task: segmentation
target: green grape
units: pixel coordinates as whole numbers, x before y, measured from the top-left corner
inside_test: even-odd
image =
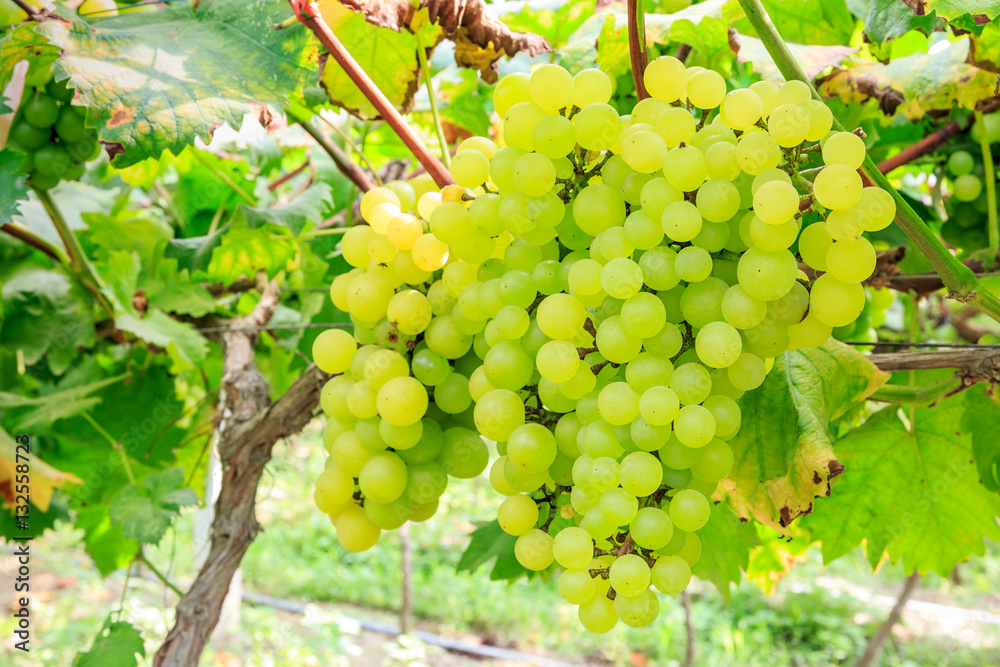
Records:
[[[598,504],[598,508],[607,519],[617,527],[629,524],[636,515],[638,508],[638,502],[635,496],[620,488],[613,488],[603,493]]]
[[[711,377],[709,372],[701,365],[697,363],[684,363],[675,368],[670,381],[670,387],[683,405],[699,404],[707,398],[711,391]]]
[[[677,254],[674,250],[664,246],[659,246],[644,253],[638,263],[643,273],[643,282],[652,289],[659,290],[669,290],[679,285],[680,279],[674,268]]]
[[[706,221],[718,223],[726,222],[738,212],[740,201],[739,191],[730,181],[718,178],[710,178],[699,189],[696,199],[697,208]]]
[[[724,368],[732,365],[741,353],[742,342],[738,331],[730,325],[724,322],[713,322],[700,329],[696,337],[695,349],[700,360],[708,366],[715,368]]]
[[[865,223],[865,230],[870,232],[879,231],[887,227],[894,219],[896,212],[896,202],[887,191],[877,187],[865,187],[855,207],[862,213]]]
[[[654,295],[647,292],[640,292],[628,298],[622,306],[621,311],[621,321],[626,330],[631,334],[639,338],[650,338],[661,331],[666,321],[666,312],[663,303]]]
[[[861,313],[865,304],[864,288],[860,284],[854,283],[845,283],[828,273],[817,278],[812,287],[810,302],[810,312],[822,323],[832,327],[844,326],[853,322]]]
[[[518,390],[524,386],[530,381],[534,366],[531,359],[517,342],[505,341],[490,349],[483,361],[486,377],[492,386],[502,389]]]
[[[649,589],[638,595],[629,597],[624,595],[616,596],[614,603],[615,612],[626,625],[636,628],[642,628],[651,625],[659,615],[659,601],[656,595]]]
[[[735,144],[724,142],[711,145],[705,152],[708,179],[720,179],[731,182],[737,179],[742,174],[737,157],[737,148]]]
[[[603,594],[595,594],[588,602],[581,604],[578,610],[578,618],[585,629],[594,634],[605,634],[614,628],[619,619],[614,607],[614,603]]]
[[[667,151],[667,147],[660,135],[653,131],[640,131],[632,134],[622,141],[622,155],[628,165],[638,173],[650,174],[662,168]]]
[[[871,243],[863,237],[852,240],[842,240],[834,242],[828,250],[826,261],[829,273],[838,279],[846,283],[860,283],[872,275],[876,262],[876,253]]]
[[[594,103],[583,108],[573,118],[577,141],[582,148],[593,151],[603,151],[615,144],[621,133],[622,128],[618,113],[614,108],[607,104],[601,103]]]
[[[435,388],[435,404],[447,414],[461,414],[471,406],[472,398],[469,389],[469,382],[466,377],[458,373],[452,373]]]
[[[43,92],[37,91],[33,94],[28,95],[21,108],[21,120],[34,127],[40,129],[50,128],[56,123],[60,113],[60,107],[56,100]]]
[[[717,482],[727,477],[734,464],[734,456],[731,448],[723,440],[715,439],[702,449],[702,455],[698,462],[693,465],[691,471],[695,478],[707,482]]]
[[[522,401],[514,392],[504,389],[493,389],[482,396],[475,406],[474,417],[477,428],[482,435],[497,442],[507,441],[513,431],[518,427],[524,424],[524,405]]]
[[[800,283],[796,282],[788,293],[779,299],[768,303],[768,314],[772,316],[779,322],[786,325],[794,324],[800,322],[808,308],[809,300],[808,290]]]
[[[339,544],[350,552],[363,552],[373,547],[380,537],[381,529],[369,520],[364,509],[358,506],[352,506],[341,513],[335,521],[336,536]]]
[[[376,526],[381,529],[388,530],[399,528],[409,519],[413,512],[413,504],[406,498],[401,498],[390,503],[377,503],[366,498],[364,508],[366,517]]]
[[[834,241],[827,230],[827,223],[817,222],[805,228],[801,233],[798,244],[799,253],[805,263],[818,271],[827,271],[826,259],[827,252]]]
[[[767,169],[776,168],[781,162],[783,156],[780,147],[768,133],[760,132],[746,133],[741,137],[737,146],[737,159],[743,171],[753,176],[760,174]]]
[[[594,542],[590,535],[583,528],[573,527],[566,527],[556,535],[552,545],[552,549],[555,560],[562,566],[570,570],[581,570],[587,567],[593,558]]]
[[[339,511],[351,502],[354,491],[354,481],[350,476],[332,464],[324,470],[316,479],[314,496],[314,500],[318,508],[322,511],[329,514]]]
[[[673,422],[680,410],[680,401],[674,390],[663,386],[658,386],[650,388],[643,392],[639,402],[639,411],[643,420],[655,427],[667,426]]]
[[[321,332],[313,344],[313,359],[319,368],[325,372],[332,374],[343,373],[350,367],[352,359],[357,349],[357,345],[352,335],[341,329],[333,329]]]
[[[573,91],[572,104],[582,109],[591,104],[605,104],[610,100],[613,90],[611,79],[601,69],[591,68],[585,68],[573,76]]]
[[[689,192],[697,190],[707,178],[707,163],[705,157],[699,149],[693,146],[680,146],[670,150],[666,155],[663,162],[663,172],[669,184],[683,192]]]
[[[64,178],[71,168],[72,164],[67,151],[63,145],[48,143],[37,149],[32,157],[36,174],[40,176],[59,179]]]
[[[624,382],[613,382],[601,389],[598,398],[598,409],[602,419],[613,425],[624,425],[630,423],[639,414],[639,398],[629,385]]]
[[[643,124],[652,126],[646,130],[652,130],[658,118],[665,111],[673,107],[667,103],[653,97],[649,97],[636,103],[632,109],[630,116],[630,124],[633,125]]]
[[[756,195],[757,191],[764,185],[771,182],[780,181],[792,186],[790,176],[783,170],[775,168],[770,168],[763,171],[754,177],[751,184],[751,194]]]
[[[574,377],[581,364],[576,347],[567,341],[552,340],[545,343],[538,352],[535,359],[538,370],[542,377],[550,382],[559,383],[568,381]]]
[[[975,160],[969,152],[961,150],[952,153],[949,157],[946,166],[948,172],[957,177],[970,174],[975,166]]]
[[[348,392],[346,397],[347,407],[354,417],[361,420],[370,419],[378,415],[376,401],[377,391],[366,381],[363,380],[354,384]]]
[[[529,75],[522,73],[513,73],[503,77],[496,85],[493,95],[494,106],[497,113],[502,119],[508,110],[516,104],[529,101],[531,96],[529,90]]]
[[[407,464],[407,483],[405,494],[414,504],[423,504],[431,502],[440,497],[446,489],[448,481],[448,477],[443,468],[437,462],[432,462],[417,464]]]
[[[759,386],[763,383],[767,370],[764,362],[760,357],[748,352],[743,352],[727,369],[727,374],[730,381],[735,387],[743,391],[749,391]]]
[[[711,70],[702,70],[691,75],[687,83],[687,96],[690,103],[701,109],[713,109],[721,104],[726,94],[726,83],[720,74]]]
[[[608,262],[602,269],[600,279],[601,285],[607,294],[617,299],[626,299],[638,293],[643,283],[643,273],[638,264],[625,257],[618,257]]]
[[[630,525],[630,533],[637,544],[645,549],[657,550],[667,545],[671,540],[673,533],[673,525],[667,513],[655,507],[646,507],[639,510]],[[657,462],[657,466],[661,468],[661,479],[662,477],[662,466]]]
[[[521,102],[511,107],[504,116],[503,129],[503,139],[508,146],[530,151],[534,149],[533,140],[534,129],[540,120],[546,116],[545,111],[539,106],[531,102]]]
[[[646,89],[651,96],[662,101],[670,103],[687,98],[688,73],[684,63],[677,59],[670,56],[662,56],[649,62],[643,74],[643,78]]]
[[[814,196],[821,205],[832,210],[839,210],[846,209],[858,203],[862,189],[861,177],[855,169],[841,164],[827,165],[820,171],[814,182]]]
[[[783,103],[773,110],[768,119],[768,132],[777,145],[784,148],[791,148],[803,143],[808,135],[810,127],[809,116],[797,103]]]
[[[411,377],[397,377],[387,381],[378,391],[377,400],[379,414],[384,419],[397,426],[405,426],[410,425],[421,419],[427,410],[428,400],[426,389],[419,381]]]
[[[573,216],[581,230],[593,237],[614,226],[623,225],[626,216],[624,196],[621,190],[602,184],[591,184],[582,189],[573,203]]]
[[[688,470],[700,457],[700,452],[698,448],[689,447],[681,443],[677,437],[672,437],[659,449],[659,456],[663,465],[675,470]]]
[[[619,316],[612,316],[600,324],[597,329],[596,344],[601,354],[612,363],[626,363],[632,360],[641,350],[643,343],[641,339],[630,334],[624,326]]]
[[[738,329],[749,329],[758,325],[763,319],[767,310],[766,303],[747,294],[740,285],[735,285],[727,290],[722,299],[721,308],[723,316],[728,323]]]
[[[544,109],[555,110],[570,106],[572,102],[574,87],[573,77],[562,67],[552,64],[542,64],[531,73],[529,81],[529,92],[534,102]]]
[[[793,80],[782,84],[778,93],[778,102],[781,104],[800,104],[811,98],[812,94],[809,85],[801,81]]]
[[[516,187],[522,192],[530,196],[537,196],[547,193],[555,184],[555,168],[551,160],[546,156],[536,153],[529,153],[520,157],[514,165],[513,179]]]
[[[366,498],[378,503],[389,503],[399,498],[404,492],[407,482],[407,467],[405,462],[395,453],[384,451],[375,454],[365,462],[359,476],[359,487]]]
[[[696,283],[706,280],[711,274],[713,263],[711,255],[705,249],[695,246],[690,246],[682,249],[678,252],[675,261],[674,268],[680,278],[688,283]]]
[[[614,561],[610,566],[609,581],[616,592],[623,596],[634,596],[640,594],[648,588],[651,576],[650,569],[645,560],[636,554],[625,554]]]
[[[553,538],[541,530],[533,529],[517,538],[514,550],[517,561],[524,567],[530,570],[539,571],[544,569],[551,565],[554,559],[553,552]]]
[[[409,449],[417,445],[421,440],[423,436],[424,424],[423,420],[407,426],[396,426],[384,420],[380,420],[378,427],[379,434],[383,441],[390,445],[395,450],[404,450]]]
[[[954,195],[959,201],[968,202],[976,200],[982,192],[983,186],[982,180],[977,176],[973,174],[966,174],[956,178],[953,183],[953,189]]]
[[[826,223],[826,230],[831,239],[839,241],[852,240],[859,237],[863,233],[865,225],[864,217],[856,205],[845,209],[829,212]]]
[[[632,212],[626,219],[624,225],[624,239],[635,248],[642,250],[647,250],[655,248],[661,244],[664,237],[664,233],[658,218],[654,218],[644,210],[640,209]]]
[[[704,280],[684,288],[680,298],[681,315],[693,328],[700,328],[713,321],[722,320],[721,303],[723,297],[729,286],[719,278],[710,277]],[[668,305],[668,320],[671,319]]]
[[[808,99],[798,104],[807,114],[809,121],[809,130],[805,138],[808,141],[819,141],[829,134],[832,128],[833,122],[833,116],[832,112],[825,102],[814,99]]]
[[[780,90],[778,85],[771,81],[759,81],[750,85],[749,89],[756,93],[761,99],[763,106],[761,117],[766,119],[777,106]]]
[[[498,509],[498,521],[501,528],[507,533],[514,536],[520,536],[531,530],[535,525],[538,519],[539,511],[535,501],[528,496],[519,494],[512,495],[505,499]]]
[[[671,204],[666,207],[662,215],[662,228],[667,237],[676,242],[687,242],[695,238],[701,230],[703,223],[702,215],[696,205],[688,201],[679,201]]]
[[[781,180],[772,180],[761,185],[756,191],[753,198],[755,215],[762,221],[771,225],[779,225],[791,219],[799,210],[799,196],[794,186]]]
[[[763,112],[763,102],[757,93],[749,89],[741,89],[729,93],[726,97],[721,111],[730,125],[736,130],[744,130],[754,125],[761,119]]]
[[[559,576],[558,587],[561,597],[571,604],[578,605],[584,605],[594,597],[597,586],[587,570],[566,570]]]
[[[25,149],[36,149],[45,146],[50,140],[52,131],[48,128],[38,128],[28,123],[19,120],[12,125],[9,132],[9,139],[12,143]]]
[[[713,414],[706,408],[700,405],[688,404],[681,408],[674,422],[674,432],[678,441],[686,447],[697,449],[706,445],[715,436],[716,426]]]
[[[691,578],[690,565],[683,559],[676,555],[660,557],[653,566],[651,574],[651,583],[661,592],[668,595],[677,595],[687,588]]]
[[[798,268],[794,255],[787,251],[770,252],[751,247],[740,259],[737,268],[739,282],[744,292],[753,297],[765,301],[777,299],[787,293],[795,281]]]
[[[706,497],[698,491],[686,489],[677,493],[671,500],[669,506],[669,515],[675,527],[688,532],[695,531],[703,527],[709,518],[710,510],[710,504]]]
[[[488,158],[480,152],[473,150],[459,151],[452,159],[450,169],[452,176],[457,184],[467,188],[474,188],[485,183],[489,176],[489,170],[490,164]]]
[[[537,123],[533,131],[533,144],[537,152],[543,156],[552,159],[561,158],[571,153],[576,145],[576,137],[574,125],[569,119],[561,116],[546,116]]]
[[[650,495],[659,488],[663,472],[659,460],[647,452],[634,452],[627,455],[621,462],[619,472],[619,482],[623,490],[636,497],[645,497]]]
[[[822,151],[823,162],[827,165],[840,164],[856,170],[861,167],[866,155],[866,148],[862,139],[853,133],[849,132],[837,132],[828,137],[823,144]]]
[[[772,252],[779,252],[787,249],[794,243],[799,231],[799,225],[797,220],[791,218],[780,224],[767,224],[754,215],[749,226],[749,237],[753,246],[763,251]]]

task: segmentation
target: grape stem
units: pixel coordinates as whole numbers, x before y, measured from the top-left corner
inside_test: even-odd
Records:
[[[24,243],[42,252],[59,263],[63,263],[67,260],[57,249],[18,224],[12,223],[4,223],[0,225],[0,230],[18,239]]]
[[[287,114],[306,131],[329,156],[337,167],[339,171],[349,178],[360,191],[366,192],[374,188],[375,184],[358,166],[351,162],[345,154],[311,123],[310,119],[298,110],[290,106],[285,110]]]
[[[12,0],[14,4],[15,4],[31,17],[38,15],[41,13],[39,9],[28,3],[23,0]]]
[[[420,30],[415,30],[413,34],[416,38],[418,62],[424,77],[436,133],[440,148],[442,161],[450,170],[450,154],[447,141],[445,137],[432,80],[432,73],[427,61],[426,52],[423,43]]]
[[[100,279],[87,257],[75,234],[62,215],[48,191],[35,188],[34,192],[54,225],[65,247],[69,259],[70,267],[77,277],[111,319],[115,318],[115,310],[102,291],[103,286]]]
[[[317,3],[300,0],[290,0],[291,5],[302,23],[315,35],[323,46],[366,97],[431,176],[440,188],[454,183],[446,166],[430,152],[409,124],[348,51],[333,32],[320,13]]]
[[[636,92],[637,100],[647,99],[649,95],[645,87],[643,77],[648,61],[648,56],[645,41],[644,12],[644,5],[643,0],[627,0],[627,14],[629,51],[634,85]]]
[[[1000,298],[985,289],[973,273],[950,253],[914,210],[885,177],[870,157],[866,157],[861,169],[873,184],[887,191],[893,198],[897,207],[895,220],[903,231],[931,263],[949,291],[947,297],[963,302],[971,302],[980,310],[1000,323]],[[759,0],[739,0],[740,5],[771,57],[786,80],[800,80],[809,86],[814,99],[824,101],[781,37]],[[835,116],[833,122],[834,130],[845,131]]]
[[[922,406],[930,404],[959,392],[967,387],[966,383],[962,377],[956,375],[923,385],[905,385],[885,384],[869,397],[869,400],[878,401],[910,406]]]
[[[975,115],[975,121],[980,137],[980,144],[984,168],[984,178],[987,197],[988,221],[988,237],[987,260],[991,269],[996,263],[997,252],[1000,248],[1000,229],[998,225],[996,190],[996,183],[993,158],[991,153],[990,140],[986,128],[982,111],[976,110]]]
[[[620,557],[630,552],[633,544],[633,539],[629,531],[624,542],[617,552],[617,556]]]

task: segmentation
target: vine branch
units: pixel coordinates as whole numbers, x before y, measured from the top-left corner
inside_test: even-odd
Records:
[[[316,142],[329,156],[339,170],[364,193],[372,189],[376,186],[369,177],[356,165],[349,160],[346,154],[312,124],[310,120],[297,110],[290,107],[285,110]]]
[[[63,263],[67,260],[56,248],[19,225],[12,223],[4,223],[0,226],[0,230],[16,238],[26,244],[44,253],[59,263]]]
[[[377,110],[440,187],[454,183],[447,169],[427,148],[395,107],[375,84],[335,35],[320,13],[317,4],[310,0],[288,0],[299,19],[319,40],[323,46]]]
[[[861,170],[873,184],[889,192],[896,203],[895,221],[913,243],[928,259],[940,275],[951,296],[963,302],[971,301],[983,312],[1000,322],[1000,298],[983,288],[972,271],[951,254],[867,155]],[[809,86],[814,99],[823,100],[807,75],[797,62],[770,19],[760,0],[739,0],[740,5],[771,57],[786,80],[800,80]],[[834,118],[834,128],[843,132],[843,126]]]
[[[645,41],[644,14],[643,0],[627,0],[628,39],[632,73],[637,97],[640,101],[650,97],[645,87],[643,77],[648,61],[648,56]]]

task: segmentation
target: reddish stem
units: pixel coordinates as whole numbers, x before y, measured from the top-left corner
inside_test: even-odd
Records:
[[[271,183],[267,186],[268,190],[272,191],[276,189],[304,171],[311,166],[311,162],[307,159],[304,163],[292,171],[285,174]]]
[[[647,99],[649,95],[645,87],[643,77],[648,61],[648,57],[645,44],[644,23],[642,13],[641,0],[628,0],[627,6],[628,37],[631,66],[635,89],[638,100]]]
[[[338,39],[321,15],[315,2],[306,3],[302,0],[289,0],[292,6],[302,23],[314,33],[324,47],[401,139],[421,164],[425,167],[440,188],[454,183],[448,170],[426,147],[395,107],[379,89]]]
[[[26,244],[39,250],[49,256],[61,264],[64,260],[55,248],[43,240],[35,236],[28,231],[16,225],[9,223],[4,223],[0,226],[0,230],[20,240]]]

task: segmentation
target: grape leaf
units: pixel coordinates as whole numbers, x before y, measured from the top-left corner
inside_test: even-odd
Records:
[[[919,15],[897,0],[872,0],[865,22],[865,33],[872,42],[882,43],[904,35],[912,30],[918,30],[929,35],[939,24],[934,10],[925,15]]]
[[[981,386],[978,385],[966,391],[965,404],[961,425],[963,430],[971,435],[972,449],[982,484],[990,491],[1000,491],[1000,438],[997,438],[997,426],[1000,422],[1000,406],[997,402],[997,397],[983,390]]]
[[[23,22],[8,31],[0,38],[0,91],[5,90],[14,73],[14,65],[23,60],[29,61],[34,68],[49,67],[58,56],[58,49],[48,43],[42,35],[35,31],[39,24],[35,22]]]
[[[24,156],[11,150],[0,150],[0,221],[6,222],[13,219],[18,210],[18,202],[28,198],[28,190],[24,182],[23,174],[17,173]]]
[[[849,346],[831,340],[820,347],[788,352],[775,360],[774,366],[761,387],[744,395],[740,400],[743,422],[739,434],[729,441],[736,461],[732,475],[720,483],[718,495],[726,499],[740,518],[753,518],[781,532],[796,518],[811,511],[814,497],[829,494],[831,482],[843,471],[843,465],[837,460],[828,432],[828,423],[868,396],[889,378]]]
[[[491,560],[497,558],[490,575],[491,580],[513,580],[529,572],[518,563],[514,554],[514,545],[517,538],[508,534],[501,529],[497,520],[486,523],[481,523],[471,535],[469,544],[456,566],[457,571],[474,572]]]
[[[289,230],[294,236],[298,236],[308,222],[319,223],[324,219],[324,213],[330,205],[331,190],[330,186],[324,183],[314,183],[293,200],[283,205],[272,208],[256,208],[244,205],[242,207],[245,218],[251,230],[268,223],[284,227]]]
[[[112,523],[107,514],[109,508],[104,504],[95,504],[77,510],[74,527],[84,531],[84,541],[85,551],[92,559],[102,576],[107,576],[117,570],[126,566],[132,561],[139,549],[139,541],[124,536],[121,525]]]
[[[985,551],[984,539],[1000,540],[1000,529],[995,518],[1000,514],[1000,496],[984,489],[973,461],[970,434],[961,427],[963,395],[957,395],[931,408],[913,409],[913,431],[901,420],[897,406],[886,407],[835,443],[847,470],[831,497],[819,504],[806,524],[821,543],[825,562],[835,560],[865,540],[868,559],[874,569],[886,551],[893,563],[901,559],[907,573],[935,571],[946,578],[956,564]]]
[[[158,308],[152,308],[141,318],[128,312],[117,317],[115,323],[116,328],[133,334],[138,338],[166,350],[174,362],[174,371],[198,367],[204,361],[207,354],[207,341],[188,323],[175,320]]]
[[[533,7],[530,3],[526,3],[517,14],[511,13],[503,16],[503,21],[509,28],[525,33],[533,33],[542,37],[553,47],[557,49],[566,44],[570,37],[594,11],[594,3],[587,0],[569,0],[553,6],[555,8],[544,7]],[[647,7],[647,12],[653,11]]]
[[[994,22],[984,27],[980,35],[972,37],[970,41],[970,49],[968,61],[980,68],[996,73],[1000,73],[1000,22]]]
[[[88,224],[84,219],[84,214],[91,220],[90,214],[96,214],[113,209],[118,190],[99,188],[76,181],[62,181],[50,192],[71,231],[88,229]],[[29,192],[29,196],[19,203],[19,214],[12,218],[26,227],[35,235],[58,247],[63,247],[62,241],[51,220],[33,192]]]
[[[890,117],[900,110],[908,119],[915,119],[932,110],[952,109],[956,106],[972,108],[977,101],[993,97],[996,81],[996,76],[967,63],[970,52],[970,37],[964,36],[935,53],[917,54],[895,59],[887,65],[871,62],[855,62],[823,78],[819,83],[820,92],[825,96],[836,96],[845,102],[861,102],[867,99],[876,99],[882,112]]]
[[[221,281],[228,284],[242,277],[252,277],[259,271],[265,271],[269,278],[286,267],[287,262],[294,257],[296,250],[295,241],[289,237],[280,239],[272,237],[267,228],[250,229],[245,227],[231,228],[226,234],[222,235],[219,245],[212,250],[211,260],[205,270],[196,274],[195,278],[211,281]]]
[[[976,25],[985,25],[1000,15],[1000,1],[996,0],[903,0],[903,3],[913,10],[916,14],[923,15],[936,12],[940,18],[950,21],[970,15]]]
[[[101,397],[91,395],[108,386],[122,381],[126,376],[118,375],[35,397],[28,397],[0,391],[0,407],[13,410],[10,418],[13,430],[35,430],[52,425],[58,420],[72,417],[82,413],[101,403]],[[30,408],[24,412],[18,412],[16,408]]]
[[[25,463],[25,455],[31,471],[29,479],[30,503],[44,513],[48,512],[54,489],[68,483],[80,484],[82,480],[74,475],[60,470],[47,463],[30,451],[31,441],[29,441],[29,451],[19,450],[17,442],[4,428],[0,426],[0,496],[3,500],[4,507],[14,504],[13,483],[16,473],[16,466],[20,463]]]
[[[858,49],[846,46],[806,45],[788,42],[787,45],[795,59],[811,79],[816,77],[829,67],[839,65],[849,56],[858,52]],[[729,44],[736,53],[739,62],[753,63],[755,72],[765,79],[780,81],[784,80],[760,39],[735,33],[730,33]]]
[[[5,278],[0,293],[4,316],[0,326],[0,345],[8,350],[21,350],[26,364],[33,365],[46,355],[49,367],[56,375],[62,374],[77,355],[78,347],[91,347],[95,340],[93,317],[82,288],[58,270],[46,270],[32,265],[24,265]]]
[[[69,85],[77,90],[77,102],[88,106],[87,122],[109,146],[115,167],[125,167],[168,150],[176,155],[197,137],[207,142],[222,122],[239,129],[247,113],[257,117],[264,126],[281,113],[286,97],[307,81],[312,72],[303,66],[309,48],[305,30],[274,30],[273,25],[288,17],[288,4],[283,0],[214,0],[183,7],[173,5],[150,12],[130,12],[89,21],[69,12],[72,22],[46,21],[36,29],[63,52],[55,65],[56,79],[69,78]]]
[[[136,654],[145,658],[145,650],[141,632],[129,623],[124,621],[111,622],[112,615],[108,615],[89,652],[77,654],[73,662],[73,667],[135,667],[138,663]]]
[[[115,308],[117,312],[125,312],[135,314],[135,310],[133,306],[133,298],[138,290],[138,282],[142,268],[142,264],[138,253],[121,250],[116,250],[108,253],[108,260],[97,264],[96,268],[105,285],[112,290],[116,303]]]
[[[826,45],[836,45],[849,44],[854,31],[855,21],[844,0],[762,0],[763,5],[783,39],[803,44]],[[746,19],[737,22],[734,27],[743,34],[754,34],[754,30]]]
[[[157,267],[157,276],[151,277],[144,273],[140,275],[139,286],[151,304],[167,312],[191,315],[195,317],[202,317],[214,311],[216,307],[215,299],[201,284],[191,282],[188,269],[178,269],[178,261],[174,259],[161,259]]]
[[[193,490],[183,486],[185,471],[181,468],[169,468],[164,470],[153,472],[141,482],[141,486],[129,485],[109,500],[108,515],[111,521],[122,526],[123,535],[143,543],[157,544],[180,512],[180,507],[197,504],[198,498]]]
[[[107,259],[110,253],[123,249],[129,252],[136,252],[144,265],[153,265],[160,249],[173,235],[173,230],[168,222],[162,218],[153,217],[143,218],[126,209],[112,215],[102,212],[87,216],[90,232],[87,238],[99,248],[95,253],[97,259]]]
[[[760,543],[752,523],[741,521],[727,508],[714,504],[708,521],[697,533],[702,545],[701,556],[692,569],[693,574],[712,583],[728,602],[731,592],[731,584],[740,582],[741,571],[748,567],[751,550]]]
[[[226,223],[211,233],[201,236],[169,240],[164,251],[164,257],[177,260],[178,266],[192,273],[196,273],[207,267],[216,248],[220,246],[222,237],[230,230],[230,224]]]
[[[808,532],[802,529],[801,523],[794,523],[791,530],[792,538],[787,537],[770,529],[762,524],[755,524],[760,544],[751,551],[749,563],[746,569],[746,578],[768,595],[773,594],[777,585],[798,563],[805,562],[808,558],[808,552],[812,545],[811,537]]]

